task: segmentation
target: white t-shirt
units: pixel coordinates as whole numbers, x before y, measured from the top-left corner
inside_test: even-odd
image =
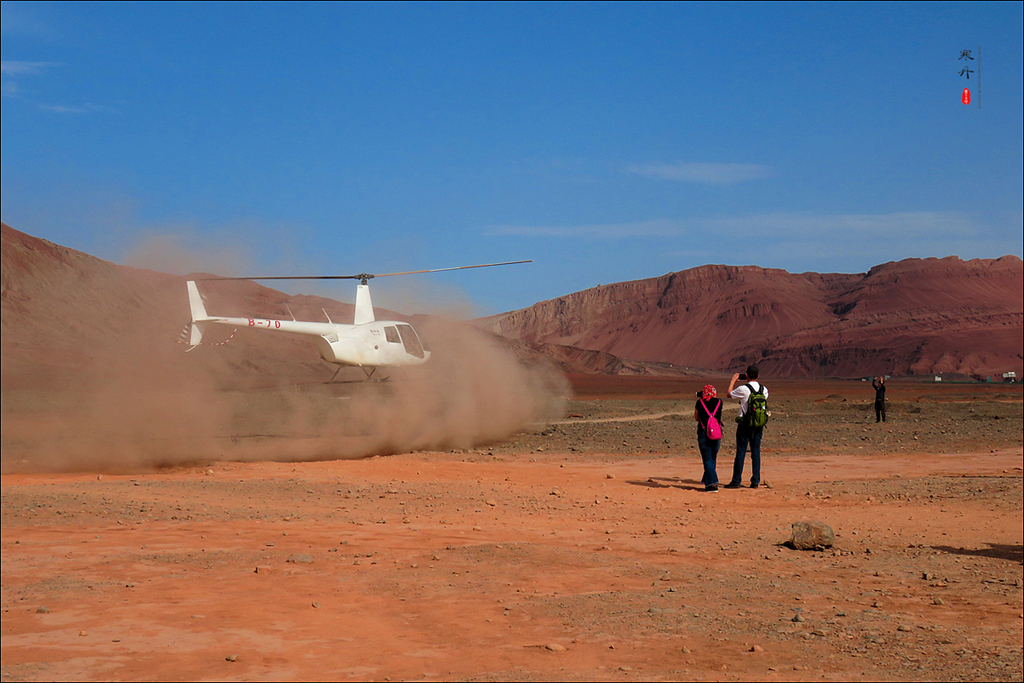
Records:
[[[763,388],[763,392],[766,400],[768,396],[768,391],[767,387],[763,387],[757,380],[750,380],[750,381],[733,389],[729,395],[732,398],[740,400],[740,417],[744,416],[747,412],[748,402],[751,391],[745,384],[750,384],[755,390]]]

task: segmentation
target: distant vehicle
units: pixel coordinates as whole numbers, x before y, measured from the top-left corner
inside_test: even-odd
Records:
[[[1001,374],[1004,382],[1015,383],[1017,382],[1016,373],[1012,371]]]
[[[200,345],[210,325],[224,325],[312,336],[320,356],[327,362],[339,365],[331,381],[344,366],[361,367],[369,380],[377,367],[415,365],[426,363],[431,355],[412,326],[404,321],[376,321],[371,301],[368,280],[377,277],[426,273],[528,263],[533,261],[519,261],[374,275],[367,273],[343,276],[296,276],[203,278],[186,282],[191,310],[191,321],[183,332],[183,342],[190,345],[189,351]],[[358,279],[353,324],[334,323],[325,312],[326,322],[212,316],[207,313],[203,299],[196,284],[196,280],[294,280],[299,279]]]

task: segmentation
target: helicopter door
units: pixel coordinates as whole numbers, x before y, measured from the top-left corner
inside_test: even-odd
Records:
[[[424,349],[414,329],[410,325],[405,324],[397,326],[403,344],[407,353],[418,358],[424,358]]]

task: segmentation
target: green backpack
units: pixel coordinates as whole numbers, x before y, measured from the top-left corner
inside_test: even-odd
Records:
[[[770,412],[767,405],[767,398],[764,392],[764,386],[759,384],[759,389],[755,391],[749,383],[745,385],[750,391],[747,410],[745,417],[748,426],[753,427],[764,427],[767,423],[770,416]]]

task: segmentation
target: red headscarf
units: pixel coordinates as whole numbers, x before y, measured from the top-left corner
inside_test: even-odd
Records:
[[[712,398],[717,398],[717,393],[715,387],[712,385],[704,385],[702,392],[702,399],[705,400]]]

